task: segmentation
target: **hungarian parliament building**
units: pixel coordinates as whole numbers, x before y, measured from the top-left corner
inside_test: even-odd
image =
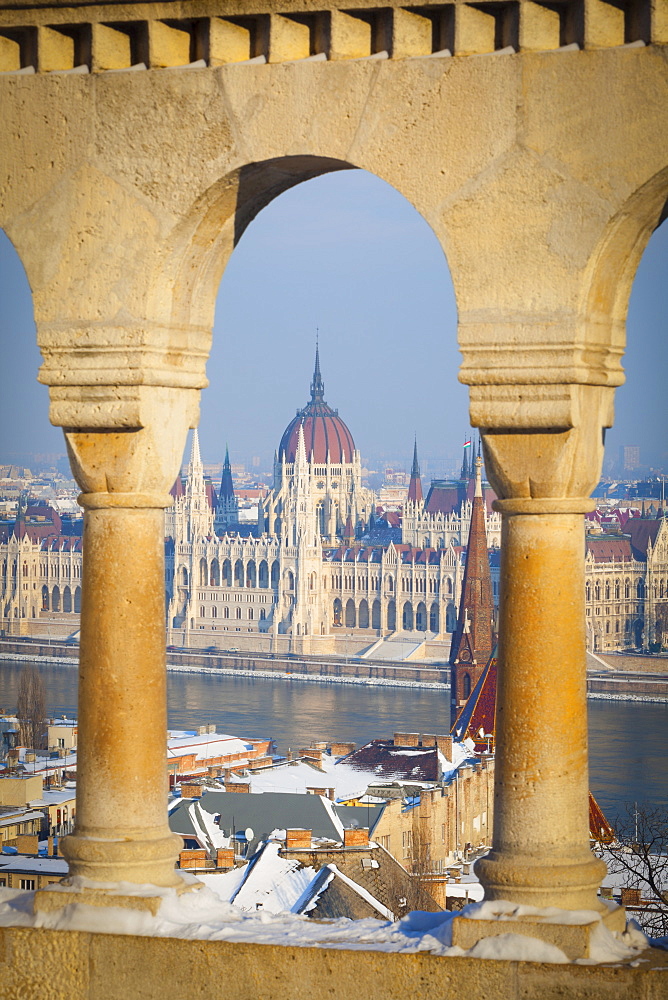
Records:
[[[189,465],[173,486],[174,503],[165,513],[165,580],[168,645],[230,648],[334,652],[337,638],[357,636],[367,648],[391,635],[423,641],[431,656],[447,658],[458,615],[475,484],[474,460],[466,451],[459,479],[434,481],[424,497],[416,449],[400,526],[391,524],[377,505],[373,492],[363,485],[360,453],[344,420],[326,403],[317,350],[309,401],[286,427],[275,455],[273,487],[259,504],[257,525],[241,524],[228,454],[218,491],[204,475],[197,432],[193,431]],[[588,647],[593,651],[629,648],[668,641],[668,532],[662,510],[658,516],[630,518],[618,535],[587,536],[586,601]],[[0,632],[9,635],[46,635],[55,623],[62,626],[54,636],[76,631],[81,596],[82,536],[65,532],[59,515],[46,504],[20,505],[16,521],[0,528]],[[498,600],[501,518],[492,508],[494,491],[483,485],[485,521],[495,604]]]

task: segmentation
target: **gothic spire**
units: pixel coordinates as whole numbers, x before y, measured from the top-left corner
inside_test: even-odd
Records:
[[[228,447],[226,443],[226,451],[222,473],[221,486],[219,496],[219,500],[225,499],[234,498],[234,489]]]
[[[475,462],[476,486],[473,500],[465,566],[457,626],[453,635],[450,655],[451,673],[451,694],[453,721],[488,661],[493,648],[493,597],[486,536],[484,499],[482,493],[482,460],[479,456]]]
[[[413,461],[407,499],[415,503],[423,501],[423,495],[417,449],[417,442],[415,438],[414,447],[414,452]]]
[[[464,443],[463,450],[463,458],[460,477],[463,481],[469,479],[469,472],[468,451],[467,449],[471,447],[471,438],[468,441]],[[473,463],[471,461],[471,472]]]
[[[317,336],[316,343],[315,364],[313,378],[310,388],[311,392],[311,400],[313,403],[318,402],[324,402],[324,384],[321,375],[319,356],[319,342]]]

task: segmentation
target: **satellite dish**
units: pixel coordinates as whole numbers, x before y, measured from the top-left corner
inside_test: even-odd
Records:
[[[247,841],[249,843],[253,840],[254,836],[254,832],[252,828],[248,827],[247,829],[246,827],[244,834]]]

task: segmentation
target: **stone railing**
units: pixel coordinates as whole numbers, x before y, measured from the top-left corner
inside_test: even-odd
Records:
[[[668,5],[665,0],[640,0],[622,5],[601,0],[573,0],[567,3],[537,3],[530,0],[472,3],[461,0],[410,7],[378,6],[364,0],[352,10],[327,9],[326,3],[313,10],[308,0],[298,3],[282,2],[276,11],[270,0],[256,0],[149,4],[38,4],[22,9],[4,0],[0,4],[0,72],[96,72],[193,66],[198,68],[223,66],[232,63],[276,63],[307,59],[339,61],[348,59],[468,56],[496,52],[505,53],[668,43]],[[190,8],[189,16],[183,17],[184,7]]]

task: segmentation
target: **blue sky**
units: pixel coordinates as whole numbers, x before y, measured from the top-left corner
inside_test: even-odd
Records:
[[[457,382],[456,310],[447,264],[433,233],[414,209],[391,187],[363,171],[346,171],[315,179],[288,191],[262,211],[243,236],[223,276],[216,311],[213,348],[207,371],[211,386],[203,392],[200,437],[205,461],[221,461],[227,441],[233,461],[270,460],[285,425],[307,400],[317,327],[319,331],[326,399],[347,422],[360,449],[375,464],[409,464],[416,433],[425,473],[440,474],[458,459],[468,429],[467,390]],[[610,455],[622,444],[639,444],[649,464],[668,463],[668,449],[664,431],[667,408],[664,384],[668,366],[668,224],[653,235],[636,277],[629,311],[626,385],[616,395],[616,425],[607,437]],[[0,232],[0,340],[3,362],[0,372],[0,461],[10,454],[64,452],[61,433],[48,425],[46,389],[34,381],[41,360],[36,346],[29,291],[24,273],[8,240]]]

